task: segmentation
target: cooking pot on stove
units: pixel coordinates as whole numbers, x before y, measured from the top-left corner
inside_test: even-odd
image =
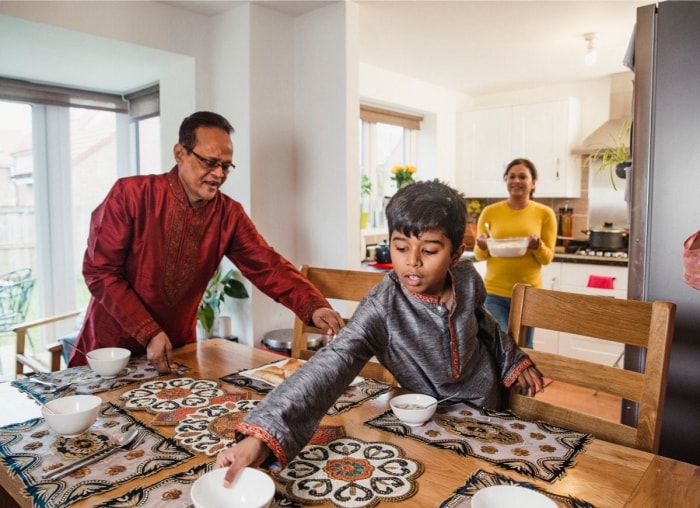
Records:
[[[375,249],[375,259],[378,263],[383,264],[387,264],[391,263],[391,258],[390,247],[385,239],[382,243],[377,245]]]
[[[612,222],[605,222],[603,227],[584,230],[581,231],[589,236],[589,249],[618,250],[624,250],[628,248],[629,230],[614,227]]]

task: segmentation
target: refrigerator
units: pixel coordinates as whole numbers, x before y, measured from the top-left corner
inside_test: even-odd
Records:
[[[628,298],[645,301],[662,300],[674,302],[677,306],[659,451],[661,455],[700,465],[700,292],[684,282],[682,257],[684,240],[700,229],[700,1],[667,1],[638,8],[634,37],[634,103],[632,134],[632,168],[630,172],[628,201],[630,218],[629,276]],[[625,355],[625,368],[640,369],[643,364],[643,352],[630,350]],[[634,421],[634,409],[623,406],[623,421]]]

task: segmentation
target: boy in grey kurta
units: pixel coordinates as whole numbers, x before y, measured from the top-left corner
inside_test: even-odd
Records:
[[[464,247],[462,240],[465,228],[466,210],[463,196],[442,182],[416,182],[399,190],[387,207],[393,269],[364,298],[345,328],[292,376],[270,393],[240,424],[239,431],[245,439],[218,455],[217,467],[229,466],[225,485],[245,466],[262,464],[272,453],[282,468],[298,453],[312,436],[325,412],[338,398],[370,358],[374,356],[390,371],[403,388],[439,398],[449,397],[496,409],[501,407],[501,391],[517,382],[522,392],[532,395],[543,388],[542,378],[528,357],[498,325],[496,321],[483,307],[486,294],[483,281],[469,260],[460,260]]]

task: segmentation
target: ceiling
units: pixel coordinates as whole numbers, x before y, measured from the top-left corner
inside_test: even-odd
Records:
[[[360,34],[359,56],[362,62],[472,95],[536,87],[550,84],[592,79],[628,70],[622,63],[633,29],[637,7],[654,2],[646,1],[510,1],[395,1],[359,0]],[[86,46],[76,39],[76,33],[42,25],[41,33],[27,29],[30,23],[0,15],[0,47],[12,47],[16,50],[0,55],[0,75],[45,81],[106,91],[128,91],[156,81],[154,61],[177,57],[166,52],[150,50],[106,39],[97,41],[96,51],[89,54],[75,49]],[[169,1],[161,3],[206,16],[214,16],[243,2],[237,1]],[[252,0],[291,16],[297,16],[334,1],[286,1]],[[586,50],[584,33],[595,32],[599,60],[595,65],[586,66],[583,61]],[[89,69],[89,74],[82,76],[78,69]],[[60,55],[71,55],[69,65]]]

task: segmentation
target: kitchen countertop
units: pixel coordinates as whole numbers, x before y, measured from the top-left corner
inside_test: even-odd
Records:
[[[555,254],[553,261],[558,262],[597,265],[620,266],[628,267],[628,258],[622,258],[590,256],[574,254],[556,253]],[[473,251],[466,251],[461,257],[477,262],[474,257]]]

